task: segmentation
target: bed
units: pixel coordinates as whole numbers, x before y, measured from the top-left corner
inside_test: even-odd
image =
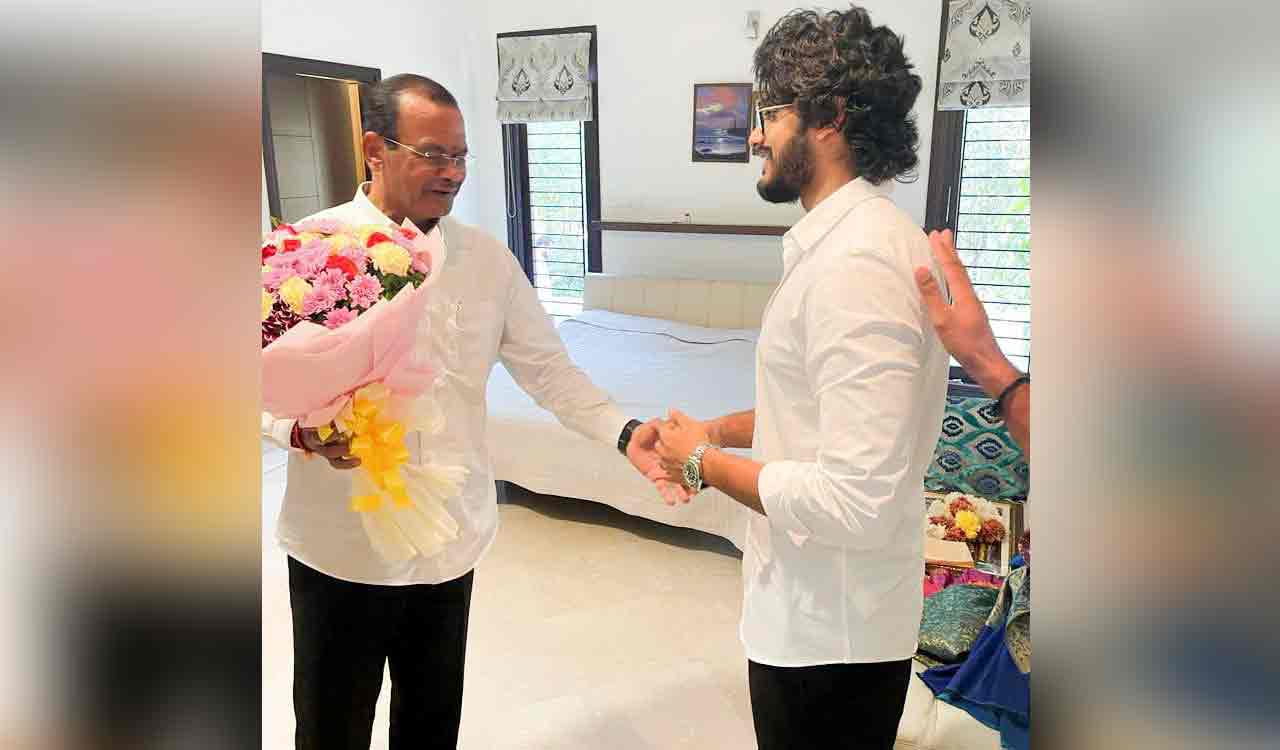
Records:
[[[626,278],[589,273],[585,286],[584,313],[561,323],[558,330],[575,362],[617,401],[623,411],[642,419],[665,415],[672,406],[701,419],[750,408],[754,405],[754,354],[760,319],[773,285],[746,283]],[[582,437],[563,427],[519,388],[501,364],[494,371],[488,387],[488,441],[496,478],[538,493],[597,501],[639,517],[715,534],[742,548],[748,509],[712,489],[695,503],[674,507],[663,504],[653,487],[613,448]]]

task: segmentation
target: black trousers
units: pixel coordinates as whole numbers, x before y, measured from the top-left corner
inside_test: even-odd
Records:
[[[473,574],[437,585],[383,586],[353,583],[329,577],[289,557],[289,578],[294,640],[294,705],[297,722],[296,745],[297,750],[367,750],[370,745],[375,708],[383,678],[384,664],[389,663],[391,679],[390,750],[456,749],[462,704],[464,667]]]
[[[749,661],[749,683],[753,718],[759,750],[892,750],[911,678],[910,660],[899,661],[858,664],[835,664],[806,667],[775,667]]]

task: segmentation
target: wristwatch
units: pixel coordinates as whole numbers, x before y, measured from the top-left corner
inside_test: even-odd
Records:
[[[706,451],[715,447],[709,443],[702,443],[696,447],[685,463],[683,469],[683,475],[684,483],[688,489],[695,493],[700,492],[704,487],[702,471],[702,458]]]
[[[625,456],[631,439],[635,429],[642,425],[642,421],[635,419],[631,419],[624,427],[620,434],[617,446],[619,452]]]

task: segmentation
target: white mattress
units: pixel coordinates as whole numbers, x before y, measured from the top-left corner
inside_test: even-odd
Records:
[[[756,329],[708,329],[667,320],[592,310],[561,323],[558,330],[573,360],[603,389],[614,397],[622,411],[641,420],[664,415],[671,406],[702,420],[753,407]],[[497,366],[488,385],[488,441],[496,479],[512,482],[535,492],[603,502],[624,512],[676,526],[694,528],[724,537],[741,549],[749,510],[715,490],[706,490],[684,506],[666,506],[650,483],[638,474],[615,448],[587,439],[563,427],[519,388],[504,367]]]

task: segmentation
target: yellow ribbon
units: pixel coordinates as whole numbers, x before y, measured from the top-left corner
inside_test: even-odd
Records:
[[[403,442],[406,432],[405,424],[387,417],[385,413],[390,394],[386,388],[367,387],[357,391],[349,408],[341,421],[341,429],[350,439],[350,453],[361,461],[360,468],[370,480],[376,492],[352,495],[350,507],[355,512],[369,512],[378,510],[387,499],[404,508],[412,505],[401,468],[411,457]]]

